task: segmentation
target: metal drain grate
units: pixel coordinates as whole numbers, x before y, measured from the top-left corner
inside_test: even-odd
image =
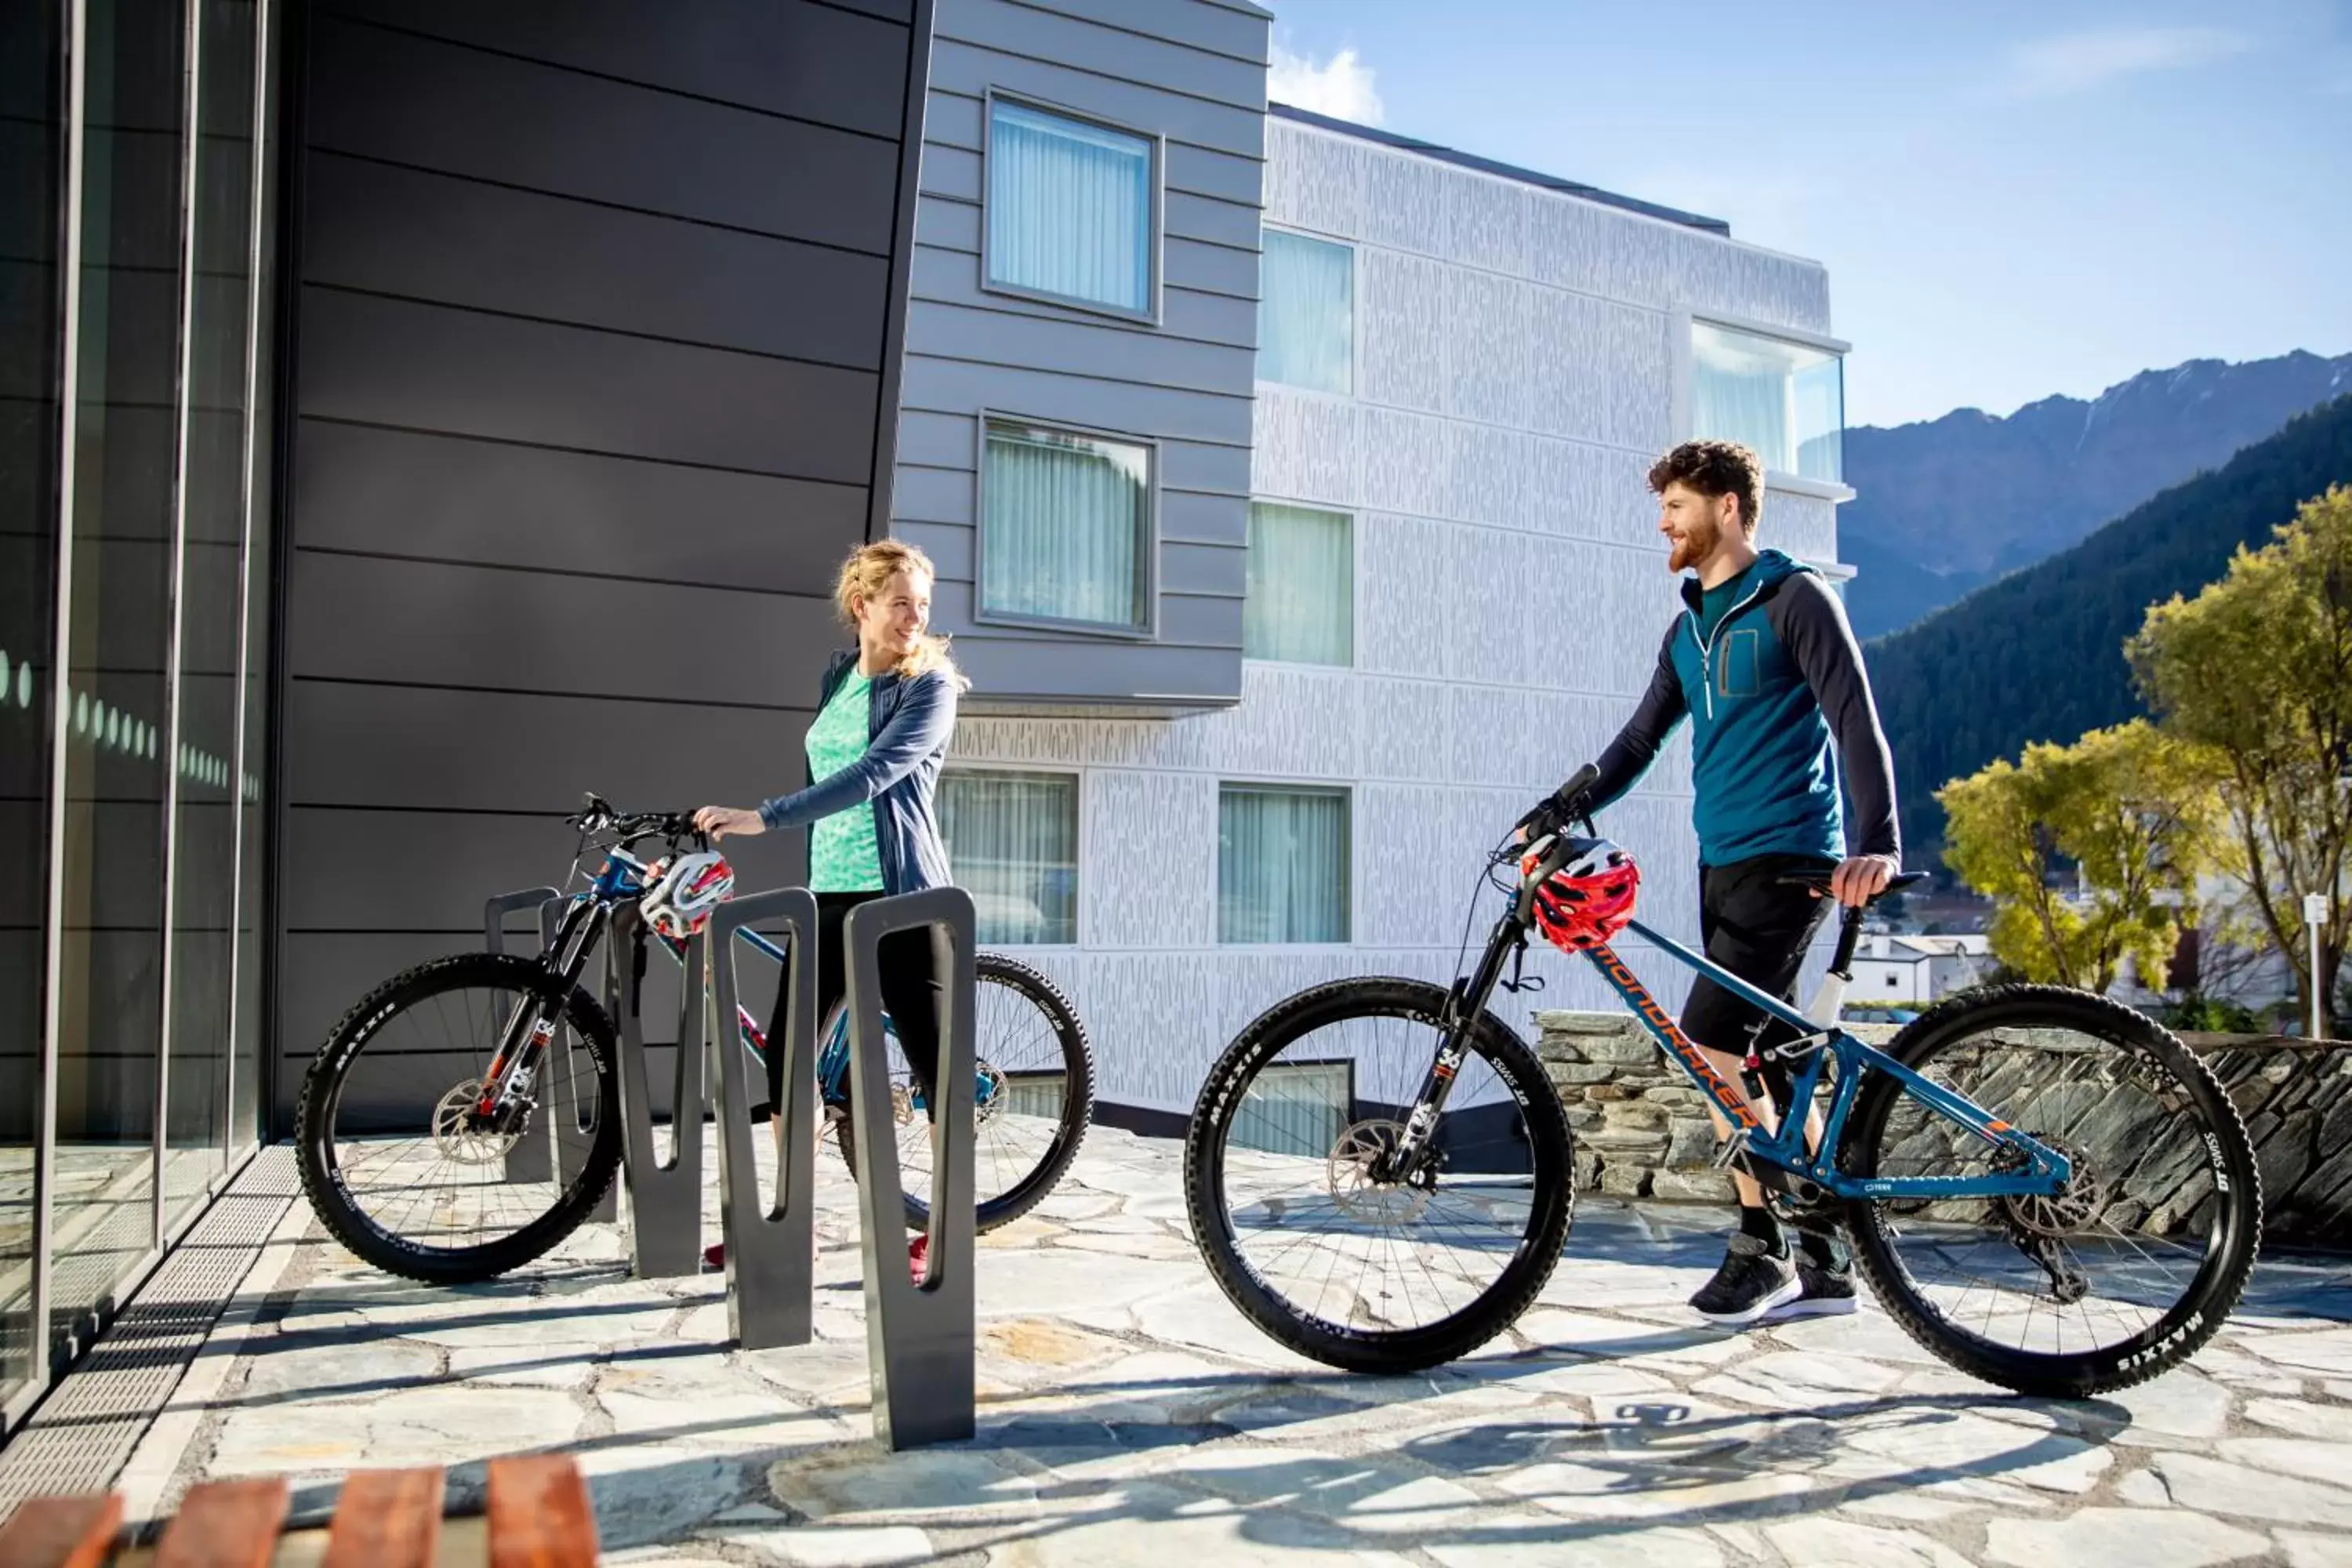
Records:
[[[101,1489],[110,1484],[197,1354],[212,1325],[299,1190],[292,1149],[280,1146],[261,1150],[228,1191],[216,1200],[102,1335],[81,1363],[61,1382],[0,1454],[0,1521],[29,1496]]]

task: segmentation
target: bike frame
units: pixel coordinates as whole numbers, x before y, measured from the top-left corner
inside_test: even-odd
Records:
[[[1675,960],[1774,1018],[1800,1031],[1801,1038],[1777,1050],[1804,1049],[1808,1057],[1801,1073],[1791,1079],[1788,1114],[1778,1132],[1768,1132],[1745,1095],[1720,1074],[1612,948],[1603,943],[1587,953],[1601,975],[1691,1082],[1732,1124],[1740,1150],[1843,1199],[1912,1198],[1929,1199],[2054,1195],[2073,1173],[2067,1157],[1989,1113],[1965,1097],[1930,1080],[1834,1024],[1823,1025],[1636,920],[1626,929]],[[2028,1162],[2021,1170],[1951,1177],[1853,1177],[1836,1169],[1835,1160],[1847,1118],[1866,1070],[1890,1075],[1906,1093],[1992,1146],[2016,1151]],[[1811,1148],[1805,1134],[1808,1109],[1832,1059],[1838,1068],[1819,1151]]]

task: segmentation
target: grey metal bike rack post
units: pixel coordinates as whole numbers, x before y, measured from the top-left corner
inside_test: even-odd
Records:
[[[946,887],[874,900],[850,910],[844,923],[858,1184],[874,1426],[877,1437],[894,1449],[971,1438],[975,1431],[974,998],[976,920],[971,896],[961,889]],[[905,1220],[879,984],[879,943],[890,933],[924,929],[945,931],[949,952],[932,1110],[933,1176],[928,1271],[922,1284],[911,1280],[898,1244]]]
[[[581,1076],[575,1073],[569,1026],[561,1044],[551,1048],[541,1083],[539,1112],[527,1134],[507,1153],[503,1173],[509,1183],[567,1182],[586,1155],[593,1132],[581,1124]],[[555,887],[546,886],[495,896],[485,902],[486,949],[492,953],[505,952],[505,920],[512,912],[534,909],[538,911],[541,952],[552,943],[562,921],[566,897]],[[608,1186],[587,1217],[592,1222],[611,1223],[618,1217],[617,1184]]]
[[[807,1344],[813,1336],[816,1073],[817,904],[809,889],[793,887],[734,899],[715,911],[707,927],[711,957],[707,1033],[717,1055],[720,1205],[730,1335],[746,1351]],[[782,1091],[777,1105],[777,1190],[773,1203],[762,1204],[750,1117],[753,1096],[740,1031],[735,938],[738,931],[761,919],[781,919],[788,930],[786,966],[780,985],[782,1029],[766,1042],[769,1053],[783,1052]]]
[[[701,1119],[705,1104],[705,1014],[696,989],[707,952],[707,931],[690,936],[685,956],[687,977],[673,1101],[673,1152],[667,1166],[656,1162],[641,1013],[643,978],[635,961],[643,950],[637,939],[643,921],[634,904],[615,909],[606,942],[608,990],[619,1037],[619,1080],[624,1141],[624,1173],[629,1191],[634,1274],[641,1279],[688,1275],[698,1272],[702,1155]]]

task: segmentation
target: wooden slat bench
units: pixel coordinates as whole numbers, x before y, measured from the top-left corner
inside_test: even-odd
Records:
[[[591,1568],[599,1561],[593,1517],[585,1486],[572,1459],[561,1456],[533,1456],[490,1460],[486,1510],[479,1516],[443,1519],[444,1473],[437,1468],[355,1471],[345,1480],[329,1527],[284,1531],[289,1492],[282,1478],[211,1482],[192,1488],[153,1545],[129,1546],[121,1542],[123,1501],[113,1493],[33,1499],[22,1504],[0,1532],[0,1568]]]

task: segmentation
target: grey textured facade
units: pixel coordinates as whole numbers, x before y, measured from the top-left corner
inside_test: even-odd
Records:
[[[1168,0],[1147,7],[1108,0],[944,0],[938,10],[911,289],[893,532],[923,547],[938,565],[933,622],[955,637],[959,660],[974,679],[973,710],[1106,704],[1168,712],[1233,704],[1240,696],[1267,40],[1266,13],[1229,0]],[[992,622],[977,604],[983,415],[1147,441],[1154,453],[1153,624],[1144,637]],[[987,108],[992,97],[1029,103],[1134,133],[1156,144],[1159,221],[1154,320],[1070,308],[987,287],[983,258]]]
[[[1353,527],[1353,661],[1342,667],[1244,660],[1236,707],[1183,719],[970,716],[959,728],[951,762],[1075,774],[1080,801],[1077,934],[1074,944],[1022,950],[1070,990],[1097,1040],[1105,1114],[1165,1129],[1188,1110],[1213,1058],[1254,1016],[1302,985],[1349,973],[1390,973],[1450,981],[1482,857],[1532,799],[1606,744],[1646,683],[1675,598],[1644,477],[1656,454],[1689,431],[1687,346],[1693,316],[1828,342],[1828,279],[1819,265],[1734,242],[1715,225],[1680,221],[1477,168],[1279,110],[1265,123],[1265,225],[1352,247],[1356,293],[1352,391],[1339,395],[1260,382],[1254,390],[1249,496],[1345,512]],[[1349,800],[1349,940],[1289,947],[1218,942],[1220,787],[1235,783],[1344,790]],[[1644,915],[1668,931],[1696,934],[1696,882],[1686,739],[1678,739],[1653,773],[1601,826],[1644,866]],[[1760,538],[1836,574],[1835,486],[1774,474]],[[1532,1039],[1531,1007],[1615,1005],[1590,968],[1544,949],[1528,965],[1548,984],[1508,1020]],[[1662,998],[1680,997],[1682,973],[1655,960],[1642,965]],[[908,351],[926,351],[919,318]]]

